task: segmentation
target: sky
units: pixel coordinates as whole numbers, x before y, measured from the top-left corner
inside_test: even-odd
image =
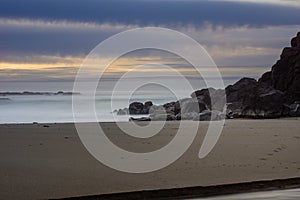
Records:
[[[46,82],[61,81],[73,81],[77,71],[84,59],[92,49],[105,39],[120,32],[134,28],[153,26],[173,29],[186,34],[200,43],[207,51],[220,69],[221,73],[226,77],[236,77],[247,76],[256,78],[269,69],[279,58],[282,48],[290,45],[290,39],[300,31],[300,0],[184,0],[49,0],[0,0],[0,82],[11,82],[34,81]],[[120,74],[127,70],[126,66],[148,63],[150,59],[159,60],[162,64],[181,65],[178,69],[189,73],[189,66],[175,58],[153,51],[145,51],[131,54],[119,59],[113,66],[118,70],[110,71],[108,75]],[[118,66],[124,66],[121,70]]]

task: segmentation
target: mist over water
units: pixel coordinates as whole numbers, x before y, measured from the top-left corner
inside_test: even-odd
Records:
[[[41,123],[68,122],[73,122],[72,103],[72,95],[9,95],[7,96],[0,96],[0,123],[30,123],[37,122]],[[119,116],[112,112],[113,110],[128,107],[128,103],[136,101],[142,102],[151,101],[155,104],[161,104],[176,100],[176,98],[171,92],[164,89],[165,88],[154,87],[150,88],[148,87],[135,92],[129,100],[126,97],[128,92],[122,91],[117,92],[114,98],[114,107],[112,107],[111,100],[112,89],[110,88],[103,89],[103,88],[97,90],[95,97],[96,101],[95,102],[97,121],[107,122],[112,121],[128,121],[129,117],[128,115]],[[3,91],[47,91],[56,92],[59,90],[68,91],[72,91],[73,84],[68,83],[61,83],[59,89],[47,86],[42,88],[40,84],[33,85],[30,83],[26,85],[26,83],[17,90],[10,88],[6,90],[0,89]],[[82,93],[76,97],[84,103],[88,97],[86,94],[90,91],[86,91],[86,93]],[[95,119],[87,119],[83,116],[82,121],[95,121]],[[183,97],[187,97],[186,94],[187,91],[183,91],[181,95]],[[52,85],[56,87],[57,83]]]
[[[0,123],[31,123],[35,122],[44,123],[52,123],[73,122],[72,103],[72,96],[64,95],[17,95],[15,96],[0,96]],[[105,122],[114,121],[128,121],[129,117],[128,115],[118,116],[114,113],[112,113],[113,110],[128,107],[129,103],[136,101],[143,102],[150,101],[158,105],[177,100],[174,92],[170,91],[166,88],[156,85],[143,86],[133,93],[129,100],[126,98],[128,91],[115,91],[114,102],[114,107],[112,107],[111,101],[111,97],[114,86],[115,85],[108,81],[101,83],[96,92],[95,98],[95,102],[97,121]],[[21,92],[25,91],[42,92],[73,91],[73,82],[6,82],[0,84],[0,92]],[[180,87],[180,84],[174,80],[170,80],[172,84],[177,84],[178,91],[175,91],[179,98],[188,98],[193,91],[187,91]],[[194,90],[204,88],[206,87],[205,83],[198,80],[192,80],[191,84]],[[93,91],[84,91],[77,97],[82,100],[83,104],[87,98],[86,94]],[[224,81],[226,85],[234,83],[237,80],[225,79]],[[87,119],[83,116],[82,121],[95,121],[95,119]],[[134,84],[134,81],[130,81],[132,82],[127,84]]]

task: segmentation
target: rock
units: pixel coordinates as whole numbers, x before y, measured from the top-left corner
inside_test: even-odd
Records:
[[[184,100],[180,106],[181,108],[181,115],[185,114],[186,113],[194,113],[192,112],[198,113],[202,112],[202,111],[207,109],[207,107],[205,103],[191,98],[192,99],[187,99],[185,102]]]
[[[272,118],[281,117],[283,113],[284,106],[285,100],[284,93],[269,86],[264,82],[262,80],[257,82],[255,79],[244,78],[239,81],[233,85],[226,87],[227,103],[227,117],[230,118],[244,117],[245,118]]]
[[[140,102],[134,102],[129,105],[129,110],[130,111],[126,112],[132,115],[136,115],[149,114],[149,111],[150,109],[153,105],[154,104],[150,101],[145,102],[144,104]]]
[[[239,118],[242,114],[242,102],[234,102],[232,103],[227,103],[226,115],[228,119]]]
[[[124,110],[126,109],[120,109],[117,111],[117,115],[127,115],[128,113]]]
[[[226,95],[227,101],[228,103],[239,102],[247,103],[249,101],[253,101],[251,100],[255,98],[255,91],[257,90],[258,84],[256,80],[252,78],[243,78],[237,82],[233,85],[230,85],[226,87],[225,92],[226,90]]]
[[[214,111],[207,110],[203,111],[204,112],[198,114],[193,120],[196,121],[216,121],[220,120],[225,119],[225,115],[222,113],[218,111]]]
[[[149,112],[151,119],[159,120],[163,119],[170,120],[188,120],[192,119],[199,120],[206,120],[210,119],[217,120],[219,116],[223,117],[225,112],[224,108],[227,107],[226,114],[226,118],[236,118],[240,117],[253,118],[275,118],[285,116],[299,116],[300,86],[300,31],[296,37],[291,40],[291,47],[284,48],[278,61],[273,66],[271,71],[264,73],[258,81],[252,78],[243,78],[234,84],[225,88],[225,90],[221,89],[208,88],[196,91],[191,94],[191,98],[181,99],[177,101],[158,106],[152,105],[152,102],[143,104],[136,101],[130,105],[129,112],[132,114],[143,114]]]
[[[164,109],[165,109],[166,113],[173,114],[175,115],[176,114],[179,112],[180,112],[180,107],[178,112],[177,110],[176,112],[175,103],[176,102],[169,102],[171,103],[167,103],[163,105]]]
[[[272,84],[271,78],[272,74],[270,71],[265,73],[264,73],[258,81],[258,83],[262,85],[263,84],[265,84],[267,86],[271,86]]]
[[[149,112],[150,116],[153,115],[162,114],[166,114],[166,111],[163,105],[158,105],[160,106],[154,105],[149,109]]]
[[[179,114],[176,116],[176,120],[192,120],[200,114],[196,112],[191,112],[189,113],[183,113]]]
[[[216,91],[214,88],[208,88],[204,89],[198,90],[192,93],[191,96],[193,98],[199,99],[197,100],[203,102],[211,109],[211,99],[210,95]]]
[[[225,91],[223,89],[219,89],[217,90],[213,88],[209,88],[205,89],[199,90],[191,94],[191,97],[198,100],[200,102],[202,102],[206,104],[207,108],[215,110],[223,111],[225,107],[226,103]]]
[[[185,100],[180,100],[176,102],[165,103],[167,104],[156,106],[158,105],[153,105],[149,110],[149,114],[170,114],[175,116],[176,115],[179,113],[180,113],[180,103]]]
[[[173,106],[174,114],[175,116],[179,114],[181,114],[181,108],[183,104],[184,103],[191,100],[191,98],[183,98],[185,99],[181,99],[177,101],[174,103],[168,104],[171,106]],[[170,107],[169,110],[171,110]]]
[[[176,117],[172,114],[168,114],[164,113],[166,114],[158,114],[150,116],[151,120],[154,121],[171,121],[176,120]]]
[[[134,115],[139,115],[143,113],[143,109],[144,107],[143,103],[139,102],[134,102],[130,104],[129,107],[129,114]]]
[[[260,82],[266,83],[276,89],[281,91],[285,93],[286,98],[288,105],[295,101],[300,101],[300,31],[296,37],[291,40],[291,47],[284,48],[281,54],[280,58],[272,67],[271,71],[264,74],[260,80]]]
[[[236,83],[225,88],[227,101],[227,114],[229,118],[235,118],[242,117],[242,113],[244,109],[254,104],[256,97],[256,93],[258,86],[258,84],[256,80],[251,78],[243,78],[237,82]]]
[[[150,117],[146,117],[136,118],[131,117],[130,116],[129,121],[151,121],[151,118]]]
[[[269,88],[269,91],[267,92],[263,90],[262,91],[258,91],[258,95],[252,108],[255,110],[255,118],[277,118],[282,116],[284,100],[284,93],[278,90],[272,89],[274,88]],[[242,114],[243,115],[247,117],[251,117],[253,116],[249,116],[245,113],[243,113],[247,111],[244,110]],[[250,109],[245,109],[248,110]]]
[[[295,38],[292,38],[291,43],[291,47],[297,47],[298,46],[297,41],[297,37],[293,37]]]
[[[290,107],[289,116],[294,117],[300,117],[300,102],[296,102],[290,105]]]
[[[152,101],[148,101],[144,103],[143,107],[142,114],[149,114],[149,111],[150,109],[153,105]]]

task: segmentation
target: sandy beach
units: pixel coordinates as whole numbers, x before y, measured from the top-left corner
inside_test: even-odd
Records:
[[[206,158],[199,160],[198,155],[199,149],[209,122],[188,122],[192,123],[200,123],[198,134],[192,145],[184,155],[174,163],[159,171],[143,174],[131,174],[119,172],[103,165],[89,154],[80,141],[73,124],[6,124],[0,125],[0,152],[1,156],[0,165],[0,199],[38,199],[61,198],[124,192],[188,187],[201,186],[210,186],[259,181],[296,178],[300,177],[300,118],[289,118],[285,119],[257,120],[227,120],[224,127],[221,137],[213,151]],[[100,123],[111,140],[119,146],[125,149],[137,152],[145,152],[160,148],[172,140],[179,122],[167,122],[163,130],[157,135],[149,139],[135,139],[123,134],[114,123]],[[125,123],[130,127],[132,123]],[[185,130],[188,134],[188,125]]]

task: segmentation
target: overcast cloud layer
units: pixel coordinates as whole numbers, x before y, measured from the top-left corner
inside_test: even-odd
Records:
[[[278,0],[270,1],[257,1],[253,0],[243,1],[210,1],[190,0],[186,1],[170,0],[157,0],[153,1],[147,0],[108,0],[104,1],[88,0],[82,1],[76,0],[3,0],[0,7],[0,61],[1,65],[0,80],[7,80],[7,74],[14,74],[30,79],[30,75],[34,69],[13,69],[14,64],[9,65],[6,63],[61,63],[56,67],[61,67],[58,71],[53,70],[45,72],[41,71],[35,71],[46,76],[50,73],[53,78],[69,78],[70,74],[64,77],[62,67],[74,69],[79,66],[83,57],[100,42],[112,35],[132,28],[150,26],[157,26],[169,28],[184,32],[198,41],[204,46],[219,66],[232,66],[237,67],[254,66],[257,74],[268,69],[278,58],[282,48],[289,45],[290,38],[300,31],[300,2],[296,0],[292,1],[284,1]],[[72,74],[76,71],[72,70]]]

